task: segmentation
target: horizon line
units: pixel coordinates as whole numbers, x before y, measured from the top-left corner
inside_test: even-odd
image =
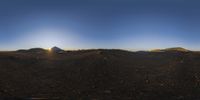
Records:
[[[168,47],[164,48],[155,48],[145,49],[141,49],[137,48],[139,49],[132,48],[60,48],[66,51],[71,50],[75,50],[73,51],[78,50],[92,50],[105,49],[109,50],[110,49],[110,50],[115,49],[121,50],[134,51],[146,51],[161,50],[171,48],[181,48],[191,51],[200,51],[200,49],[196,50],[198,49],[190,49],[183,47]],[[44,50],[49,50],[50,48],[35,47],[31,47],[33,48],[23,48],[15,49],[1,50],[0,48],[0,51],[14,51],[23,50],[27,50],[37,48],[46,49]],[[56,47],[55,45],[54,47]]]

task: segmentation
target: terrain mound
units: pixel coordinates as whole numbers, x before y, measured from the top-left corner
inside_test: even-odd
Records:
[[[191,51],[184,48],[180,47],[173,47],[173,48],[159,49],[150,50],[153,52],[187,52]]]

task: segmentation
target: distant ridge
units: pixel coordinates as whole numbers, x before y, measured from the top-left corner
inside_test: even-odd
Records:
[[[42,48],[30,48],[32,49],[27,49],[29,50],[23,49],[17,50],[17,52],[26,52],[37,53],[46,52],[46,50]]]
[[[171,47],[173,48],[159,49],[154,49],[149,51],[149,52],[190,52],[190,50],[180,47]],[[34,54],[34,52],[38,53],[43,52],[47,52],[48,50],[47,49],[39,48],[32,48],[30,49],[20,49],[16,51],[19,52],[33,52]],[[49,49],[52,53],[62,53],[66,51],[58,47],[55,46]],[[115,49],[86,49],[84,50],[79,50],[82,51],[98,50],[102,51],[100,50],[115,50]],[[147,51],[136,51],[141,53],[148,52],[148,51]],[[120,49],[116,49],[117,50],[121,50]],[[121,49],[122,51],[125,51],[123,50]]]
[[[150,51],[152,52],[189,52],[190,50],[180,47],[174,47],[172,48],[160,49],[156,49]]]
[[[47,51],[47,49],[39,48],[32,48],[28,49],[22,49],[16,50],[19,52],[38,52]],[[56,52],[65,51],[60,48],[55,46],[50,49],[52,53],[53,52]]]
[[[30,53],[43,53],[49,51],[47,49],[39,48],[33,48],[29,49],[23,49],[17,50],[17,52],[21,52],[24,53],[22,52],[27,53],[25,52]],[[62,53],[65,51],[63,50],[58,47],[55,46],[51,48],[50,51],[50,52],[55,53]]]

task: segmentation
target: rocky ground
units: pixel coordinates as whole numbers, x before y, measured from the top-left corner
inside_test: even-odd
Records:
[[[188,51],[188,52],[171,51],[163,52],[131,52],[119,50],[91,50],[69,51],[65,51],[61,53],[57,53],[40,50],[31,51],[21,50],[22,51],[10,52],[0,52],[0,98],[5,99],[55,99],[78,100],[200,100],[200,53]]]

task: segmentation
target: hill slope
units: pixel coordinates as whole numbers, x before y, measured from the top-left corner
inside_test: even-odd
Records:
[[[161,49],[157,49],[151,51],[153,52],[187,52],[191,51],[181,47],[173,47],[175,48],[171,48]]]
[[[196,100],[200,99],[200,76],[199,69],[200,63],[200,53],[192,52],[130,52],[119,50],[85,50],[83,51],[77,51],[65,52],[61,54],[51,53],[47,51],[41,54],[29,52],[4,52],[0,53],[0,97],[33,98],[63,99],[78,100]]]

